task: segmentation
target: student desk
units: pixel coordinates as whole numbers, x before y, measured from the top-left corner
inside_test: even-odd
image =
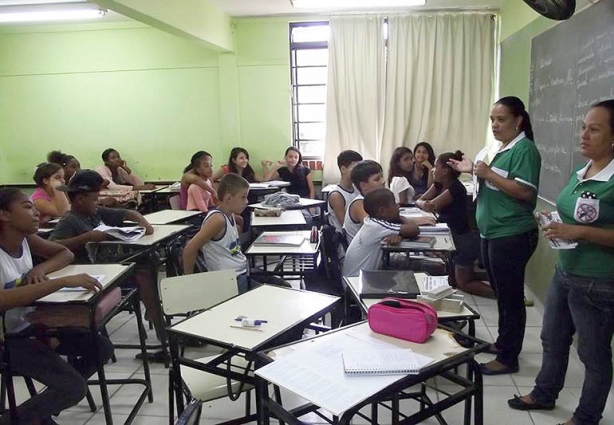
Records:
[[[285,207],[285,209],[297,210],[301,210],[319,207],[320,215],[320,223],[324,223],[324,215],[325,213],[324,208],[326,204],[326,201],[320,200],[318,199],[300,198],[299,203],[290,207]],[[262,205],[262,203],[257,203],[248,205],[249,208],[257,209],[258,208],[264,209],[271,208],[270,206]]]
[[[415,207],[401,207],[399,211],[400,216],[411,219],[414,218],[419,218],[424,217],[429,218],[436,218],[435,214],[424,211],[419,208],[414,206]]]
[[[153,225],[154,229],[154,233],[150,235],[146,235],[134,241],[123,241],[117,240],[94,243],[88,243],[86,246],[90,260],[95,263],[98,262],[106,263],[110,262],[125,261],[128,257],[132,261],[137,261],[146,264],[148,274],[151,276],[154,294],[159,298],[158,287],[158,267],[165,262],[167,270],[169,270],[169,262],[173,260],[166,253],[160,254],[159,251],[168,251],[166,248],[176,239],[194,227],[187,225]],[[164,339],[160,344],[148,345],[147,348],[152,349],[162,348],[166,353],[166,345]],[[130,344],[123,344],[117,347],[131,349],[138,348]],[[172,275],[170,272],[166,275]]]
[[[451,268],[452,255],[456,248],[451,234],[444,234],[442,235],[427,235],[430,237],[435,237],[435,243],[432,247],[424,248],[425,247],[417,248],[410,245],[411,241],[403,241],[398,245],[381,244],[381,248],[383,252],[383,268],[385,269],[389,267],[390,259],[390,253],[395,252],[409,253],[416,252],[431,252],[439,254],[443,260],[445,265],[447,274],[453,273],[452,266]]]
[[[268,182],[254,183],[250,183],[248,198],[250,202],[256,202],[261,199],[266,195],[280,191],[284,187],[290,186],[290,183],[285,181],[270,181]]]
[[[371,404],[371,411],[370,423],[378,423],[378,404],[385,404],[392,412],[392,424],[402,423],[413,424],[420,423],[428,417],[437,416],[441,424],[443,419],[439,415],[444,409],[465,400],[464,423],[470,425],[472,416],[471,401],[475,397],[474,424],[483,424],[483,407],[482,378],[473,356],[486,348],[487,344],[477,340],[478,344],[474,348],[466,349],[456,343],[453,337],[454,331],[439,329],[423,344],[409,342],[373,333],[366,322],[332,331],[273,350],[259,353],[258,361],[267,364],[265,368],[256,370],[260,400],[260,424],[269,424],[269,417],[275,417],[288,424],[300,424],[298,417],[321,408],[333,414],[333,424],[350,424],[360,409]],[[388,375],[346,376],[343,371],[342,353],[343,349],[409,348],[419,354],[432,358],[433,362],[420,370],[418,375]],[[268,383],[277,385],[307,399],[309,403],[291,410],[287,410],[268,396]],[[436,376],[459,385],[462,389],[450,394],[439,392],[439,402],[432,401],[426,393],[424,382]],[[417,412],[412,409],[401,414],[401,399],[414,399],[420,402],[420,408]],[[468,377],[462,377],[453,370],[464,363],[471,372]],[[422,384],[420,392],[408,393],[403,391],[417,384]]]
[[[81,291],[58,291],[36,301],[33,305],[38,306],[61,305],[79,305],[87,307],[90,312],[90,324],[89,329],[94,347],[98,344],[97,334],[100,328],[106,324],[126,303],[131,303],[136,315],[139,334],[141,353],[146,354],[145,340],[146,336],[140,311],[140,303],[135,290],[131,291],[101,322],[95,323],[95,309],[99,299],[106,292],[114,287],[134,272],[134,264],[127,265],[115,264],[88,264],[86,265],[71,265],[48,275],[51,279],[83,273],[94,275],[104,275],[102,282],[103,290],[97,293]],[[98,372],[98,380],[89,382],[100,385],[106,423],[111,425],[113,422],[107,385],[139,384],[145,386],[125,423],[130,424],[147,397],[152,404],[153,398],[149,365],[145,355],[143,361],[145,379],[106,379],[104,365],[99,361],[97,362]]]
[[[382,299],[368,298],[360,298],[361,289],[360,278],[356,277],[344,277],[343,279],[346,289],[346,310],[352,300],[356,301],[363,314],[366,314],[370,306],[379,302]],[[443,311],[437,311],[439,322],[445,324],[451,322],[462,320],[467,320],[469,324],[468,332],[470,336],[475,337],[475,320],[480,318],[480,314],[465,304],[462,311],[458,313],[454,313]],[[427,276],[427,273],[415,273],[416,282],[421,291],[424,289],[424,282]]]
[[[255,385],[255,379],[252,374],[235,372],[226,369],[226,364],[235,356],[244,357],[247,361],[249,370],[258,351],[301,338],[305,327],[331,310],[340,299],[336,297],[313,292],[303,291],[267,285],[263,285],[226,301],[168,328],[170,342],[172,367],[169,377],[169,392],[174,392],[179,414],[183,411],[182,385],[180,364],[251,385]],[[199,362],[182,357],[179,353],[179,341],[186,337],[196,339],[224,349],[226,351],[207,363]],[[267,320],[260,331],[231,327],[239,324],[235,319],[240,315],[256,319]],[[254,416],[241,421],[231,421],[235,423],[242,423],[252,421]],[[173,408],[171,403],[171,420],[173,417]]]
[[[268,231],[263,234],[272,235],[300,235],[305,238],[303,242],[300,246],[268,245],[258,245],[253,243],[245,252],[252,268],[256,267],[256,257],[263,257],[263,270],[267,272],[267,257],[273,256],[281,258],[273,272],[281,276],[297,276],[301,278],[308,272],[316,271],[320,245],[319,240],[315,243],[310,242],[311,231]]]
[[[291,226],[306,226],[306,220],[300,210],[283,210],[279,217],[268,217],[256,216],[254,212],[252,212],[251,219],[251,227],[272,228],[281,228]]]
[[[192,223],[200,225],[204,213],[200,211],[195,211],[177,210],[167,209],[144,215],[148,222],[153,225],[162,225],[183,223],[190,224]]]

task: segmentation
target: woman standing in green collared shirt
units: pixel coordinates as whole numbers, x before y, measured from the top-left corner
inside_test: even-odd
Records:
[[[563,389],[573,335],[577,331],[579,357],[585,367],[585,378],[579,403],[572,417],[566,424],[597,424],[601,418],[612,382],[612,358],[611,343],[614,332],[614,98],[593,105],[586,115],[582,124],[580,153],[590,161],[572,175],[570,181],[557,198],[557,210],[563,223],[552,223],[544,227],[545,237],[577,240],[577,248],[559,251],[559,260],[550,286],[546,303],[541,336],[543,348],[542,367],[536,379],[536,385],[531,393],[522,397],[516,397],[508,401],[510,407],[518,410],[553,409],[559,392]]]
[[[540,155],[532,140],[533,134],[529,117],[521,100],[516,97],[504,97],[493,106],[491,114],[491,125],[494,137],[502,143],[490,166],[479,160],[474,166],[468,158],[462,161],[450,160],[450,165],[459,171],[472,172],[480,179],[476,216],[481,238],[481,251],[490,282],[496,294],[499,316],[497,341],[489,347],[489,352],[497,355],[496,360],[480,365],[481,371],[485,376],[518,372],[518,356],[522,349],[526,320],[526,312],[524,304],[524,280],[525,268],[537,245],[537,226],[533,216],[536,203],[541,162]]]

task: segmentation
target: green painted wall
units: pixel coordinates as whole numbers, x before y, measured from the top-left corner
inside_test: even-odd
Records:
[[[194,41],[214,50],[233,51],[233,37],[231,21],[231,17],[225,13],[216,5],[209,0],[181,0],[180,4],[163,0],[96,0],[95,3],[158,29]]]
[[[2,183],[30,183],[34,165],[43,161],[48,151],[59,148],[78,157],[84,167],[95,167],[101,164],[100,154],[106,147],[114,147],[120,151],[135,171],[148,180],[177,179],[193,152],[200,149],[210,150],[216,160],[226,155],[227,149],[221,144],[219,70],[219,53],[208,50],[194,43],[142,25],[105,29],[98,25],[89,31],[80,26],[73,32],[66,26],[62,31],[40,32],[34,27],[0,34],[0,140],[2,163]]]
[[[140,175],[149,180],[175,180],[193,152],[202,148],[211,151],[216,165],[226,163],[229,150],[235,145],[249,149],[255,169],[259,170],[261,159],[280,159],[291,142],[291,111],[288,26],[290,18],[264,18],[260,19],[236,19],[235,26],[235,53],[221,53],[141,24],[37,26],[0,31],[0,146],[0,180],[5,183],[30,183],[33,167],[44,160],[47,151],[59,148],[78,157],[85,168],[99,166],[101,151],[110,146],[117,148]]]

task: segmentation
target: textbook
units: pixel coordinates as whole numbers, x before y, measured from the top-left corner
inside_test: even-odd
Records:
[[[409,349],[370,349],[372,350],[350,351],[344,350],[342,354],[344,370],[345,374],[368,375],[414,374],[418,374],[423,367],[433,362],[433,359],[413,352]]]
[[[433,236],[420,236],[415,239],[403,239],[401,243],[396,246],[402,248],[417,249],[429,249],[433,247],[436,242],[436,238]],[[386,245],[387,242],[382,241],[382,244]],[[387,245],[389,247],[395,247],[392,245]]]
[[[142,237],[145,233],[145,228],[140,226],[126,227],[113,227],[102,224],[97,227],[94,230],[100,231],[110,235],[117,239],[129,242],[137,240]]]
[[[262,233],[254,242],[254,245],[266,245],[289,246],[295,246],[297,247],[303,244],[305,237],[301,235],[296,235],[288,234],[282,235]]]
[[[453,287],[449,285],[449,278],[446,274],[446,276],[427,276],[424,282],[424,289],[421,294],[431,300],[435,301],[446,297],[455,293],[455,291]]]
[[[387,297],[408,298],[415,299],[421,293],[415,278],[413,271],[405,270],[361,270],[359,275],[360,287],[360,298],[372,298],[379,299]]]
[[[447,223],[438,223],[433,226],[419,226],[420,235],[428,236],[429,235],[443,235],[450,234],[450,230]]]

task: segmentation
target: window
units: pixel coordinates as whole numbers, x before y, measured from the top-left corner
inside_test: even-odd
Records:
[[[329,27],[327,22],[290,23],[290,56],[292,96],[293,145],[300,149],[305,159],[322,159],[324,152],[324,143],[326,123],[326,90],[327,76]]]

